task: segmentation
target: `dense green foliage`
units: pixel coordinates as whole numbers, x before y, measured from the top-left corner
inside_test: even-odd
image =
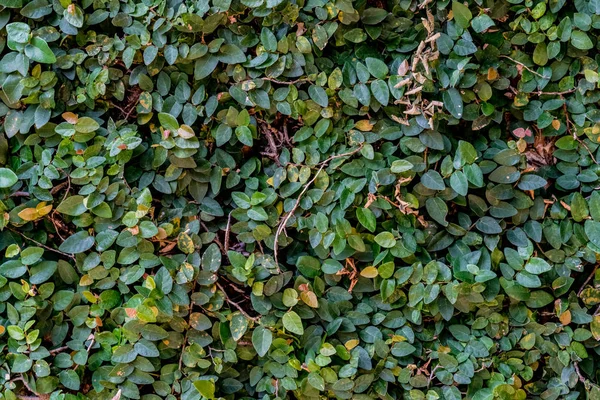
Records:
[[[50,399],[346,399],[483,400],[600,398],[600,273],[596,273],[600,251],[600,179],[599,0],[80,0],[0,0],[0,251],[0,397]]]

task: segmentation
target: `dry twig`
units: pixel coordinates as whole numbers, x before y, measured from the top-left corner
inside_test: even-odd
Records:
[[[508,59],[516,64],[520,65],[521,66],[533,74],[544,79],[550,79],[550,77],[546,77],[535,71],[521,62],[514,59],[510,57],[505,55],[501,55],[500,57]]]
[[[248,314],[238,303],[231,300],[228,296],[223,287],[217,281],[216,285],[222,292],[227,302],[232,305],[243,315],[248,319],[253,321],[256,322],[261,318],[259,317],[253,317]]]

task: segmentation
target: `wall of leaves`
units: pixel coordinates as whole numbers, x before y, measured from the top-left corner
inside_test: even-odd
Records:
[[[599,0],[0,0],[0,399],[140,399],[145,400],[262,399],[448,400],[599,399],[600,325],[600,179]]]

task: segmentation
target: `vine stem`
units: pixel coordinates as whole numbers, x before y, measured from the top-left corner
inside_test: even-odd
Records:
[[[281,81],[273,78],[267,77],[261,77],[263,78],[258,78],[248,79],[237,83],[245,83],[256,80],[259,80],[272,82],[277,84],[286,85],[293,85],[297,83],[311,82],[311,80],[307,78],[302,78],[291,81]]]
[[[340,158],[351,156],[358,152],[363,148],[364,144],[361,144],[360,146],[352,151],[332,156],[322,162],[318,164],[320,167],[316,174],[313,177],[305,186],[303,190],[298,197],[293,207],[285,216],[282,220],[277,229],[274,240],[274,258],[278,274],[281,272],[279,265],[278,258],[278,240],[287,223],[298,207],[302,197],[307,191],[311,186],[317,178],[320,173],[328,164],[330,162],[335,159]]]
[[[33,239],[29,237],[18,231],[8,228],[11,232],[15,233],[21,236],[25,239],[30,241],[48,250],[67,257],[75,261],[76,259],[74,255],[63,252],[57,249],[52,248]]]
[[[500,55],[500,57],[508,59],[513,62],[521,66],[527,70],[535,75],[540,77],[543,79],[548,79],[551,77],[546,77],[535,71],[521,62],[514,59],[508,56],[504,55]]]
[[[599,268],[600,264],[596,264],[595,266],[588,277],[583,284],[577,293],[577,296],[580,297],[582,292],[584,289],[586,285],[587,285],[594,275],[597,269]]]
[[[224,289],[220,283],[216,282],[216,286],[221,290],[227,302],[232,305],[243,315],[248,319],[253,321],[256,322],[261,318],[259,317],[253,317],[248,314],[238,303],[230,299]]]

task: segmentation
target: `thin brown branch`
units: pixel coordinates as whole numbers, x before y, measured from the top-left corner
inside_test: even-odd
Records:
[[[429,387],[430,386],[431,382],[435,376],[435,372],[440,366],[438,363],[431,371],[428,378],[427,383],[427,387]]]
[[[576,91],[575,87],[574,89],[572,89],[564,91],[546,92],[542,91],[531,92],[530,94],[534,94],[539,96],[546,95],[556,95],[561,96],[563,95],[572,93]]]
[[[540,74],[521,62],[514,59],[508,56],[504,55],[500,55],[500,57],[505,58],[521,66],[533,74],[544,79],[550,79],[550,77],[547,77]]]
[[[70,349],[68,346],[63,346],[58,348],[49,350],[49,353],[52,355],[54,355]]]
[[[280,272],[280,269],[278,259],[278,240],[287,223],[290,218],[294,213],[299,205],[303,195],[304,195],[314,182],[317,178],[320,173],[328,164],[330,162],[335,159],[340,158],[351,156],[358,152],[362,149],[364,145],[362,143],[359,147],[349,152],[336,155],[330,157],[324,161],[318,164],[320,167],[316,174],[313,177],[305,186],[303,190],[298,197],[293,207],[285,216],[282,220],[277,229],[274,240],[274,258],[276,267],[278,272]]]
[[[19,376],[12,379],[12,382],[19,381],[21,381],[26,389],[30,392],[34,394],[36,396],[17,396],[21,399],[30,400],[34,399],[38,400],[42,400],[41,399],[40,395],[29,386],[29,384],[25,378],[25,376],[21,373]]]
[[[227,225],[225,233],[224,242],[224,249],[225,253],[228,251],[229,247],[230,232],[231,224],[231,211],[228,215]]]
[[[55,194],[64,187],[67,186],[67,188],[63,196],[61,203],[65,201],[71,189],[71,185],[70,176],[66,174],[67,181],[60,184],[55,187],[51,190],[51,194]],[[59,227],[54,217],[57,212],[56,207],[49,216],[49,220],[50,219],[60,239],[63,241],[66,239],[61,235]]]
[[[298,83],[309,82],[311,81],[307,78],[303,78],[291,81],[282,81],[267,77],[262,77],[264,78],[259,78],[266,81],[268,81],[279,84],[288,85],[292,85]]]
[[[30,195],[30,193],[29,192],[21,191],[17,191],[9,195],[9,197],[29,197]]]
[[[239,304],[230,299],[224,289],[220,283],[216,282],[216,286],[221,290],[224,296],[226,301],[237,309],[243,315],[248,319],[253,321],[256,322],[260,320],[260,316],[258,317],[253,317],[248,314]]]
[[[52,355],[54,355],[70,349],[68,346],[63,346],[58,348],[49,350],[47,351]],[[29,351],[24,351],[23,354],[28,354],[31,352]]]
[[[595,266],[577,293],[577,296],[580,297],[582,292],[591,279],[592,279],[600,265],[600,264],[596,264]]]
[[[8,230],[21,236],[25,239],[30,241],[48,250],[67,257],[75,261],[75,257],[73,254],[69,254],[56,249],[50,247],[31,238],[20,232],[10,228],[8,228]]]
[[[579,380],[586,388],[587,389],[589,384],[588,380],[582,375],[578,365],[578,361],[573,363],[575,371],[579,379]]]
[[[590,157],[595,164],[599,164],[598,163],[590,149],[586,143],[578,137],[576,132],[575,129],[572,129],[572,125],[573,125],[570,119],[569,114],[566,103],[567,102],[563,103],[563,110],[567,124],[567,132],[571,134],[574,140],[578,141],[587,151],[588,152]]]
[[[280,166],[278,149],[272,132],[271,131],[271,127],[265,122],[259,122],[259,126],[261,131],[264,135],[267,140],[269,151],[261,152],[261,154],[266,156],[270,158],[279,166]]]
[[[54,187],[50,190],[51,195],[56,193],[69,184],[69,181],[65,181]]]

